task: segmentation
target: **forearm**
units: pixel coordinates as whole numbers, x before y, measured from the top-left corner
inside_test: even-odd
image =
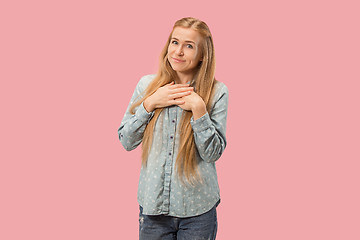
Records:
[[[202,159],[207,162],[213,162],[219,159],[223,152],[226,146],[225,129],[213,122],[211,120],[207,113],[197,120],[191,121],[194,133],[194,140],[199,154]]]
[[[206,114],[207,112],[205,103],[203,101],[197,104],[191,109],[193,116],[193,120],[196,120],[200,118]]]
[[[144,100],[143,105],[146,111],[150,113],[150,112],[154,111],[156,107],[154,101],[153,102],[151,96],[150,96]]]
[[[193,110],[193,118],[190,123],[194,132],[194,138],[196,147],[201,158],[205,161],[209,162],[213,162],[219,159],[223,152],[226,146],[226,122],[227,116],[228,94],[227,88],[224,84],[221,89],[217,89],[217,91],[214,97],[215,100],[209,113],[206,110],[205,103],[201,108],[201,104],[198,105],[200,110]]]
[[[148,113],[142,104],[141,104],[134,115],[127,113],[124,118],[118,130],[119,139],[126,150],[129,151],[134,149],[141,143],[145,129],[153,114],[152,112]]]

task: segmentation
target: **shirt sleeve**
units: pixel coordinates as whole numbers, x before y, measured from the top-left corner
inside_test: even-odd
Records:
[[[119,128],[118,129],[118,133],[119,139],[123,146],[128,152],[136,148],[142,141],[143,136],[146,126],[153,116],[154,112],[147,112],[144,107],[143,102],[135,109],[135,114],[131,114],[129,110],[132,104],[140,98],[144,92],[149,82],[149,78],[149,75],[142,77],[136,87],[126,111]]]
[[[190,123],[191,123],[194,134],[194,139],[196,147],[200,156],[204,161],[209,162],[214,162],[219,159],[223,152],[226,146],[226,126],[228,103],[228,90],[224,83],[219,92],[215,94],[215,102],[210,112],[205,114],[200,118],[196,120],[191,119]]]

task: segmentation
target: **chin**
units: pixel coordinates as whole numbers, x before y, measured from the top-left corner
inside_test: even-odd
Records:
[[[178,71],[182,69],[179,69],[179,68],[175,66],[175,67],[171,64],[170,63],[171,68],[175,71]]]
[[[178,71],[176,67],[175,69],[172,65],[171,67],[174,71]]]

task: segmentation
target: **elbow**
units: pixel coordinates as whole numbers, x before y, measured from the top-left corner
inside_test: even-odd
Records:
[[[120,141],[122,145],[126,151],[131,151],[135,149],[141,142],[142,141],[134,141],[136,142],[129,140],[131,139],[124,138],[120,138]]]
[[[129,140],[125,137],[124,136],[121,132],[122,131],[118,131],[118,136],[120,141],[122,145],[126,151],[130,151],[134,149],[135,147],[132,145],[131,145]]]
[[[224,151],[226,147],[227,143],[225,138],[218,138],[218,141],[214,141],[210,144],[208,144],[208,146],[203,153],[201,157],[202,157],[203,160],[209,163],[211,163],[215,162],[220,158]]]
[[[217,162],[215,161],[219,160],[222,155],[222,152],[217,153],[214,157],[213,156],[212,162]]]
[[[122,144],[125,150],[127,151],[131,151],[137,147],[130,146],[125,144]]]
[[[204,153],[201,157],[205,162],[212,163],[216,162],[220,158],[224,151],[226,146],[226,142],[224,140],[223,144],[219,144],[218,146],[214,147],[209,147]]]
[[[225,148],[225,147],[222,146],[216,149],[209,149],[209,151],[206,151],[201,157],[204,161],[209,163],[213,163],[220,159],[221,156]]]
[[[120,141],[122,145],[126,151],[130,151],[136,148],[138,146],[133,144],[128,143],[131,142],[126,140],[127,139],[120,138]]]

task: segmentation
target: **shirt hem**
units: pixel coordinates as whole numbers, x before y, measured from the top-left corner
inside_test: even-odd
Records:
[[[195,214],[189,215],[181,215],[169,213],[170,214],[158,213],[146,213],[142,204],[142,203],[138,200],[139,207],[140,205],[143,209],[143,213],[144,215],[157,216],[161,215],[173,217],[184,218],[193,217],[201,215],[208,212],[209,211],[213,208],[218,206],[220,204],[221,200],[221,198],[217,198],[217,199],[213,205],[212,203],[210,208],[206,208],[206,210],[200,212]]]

